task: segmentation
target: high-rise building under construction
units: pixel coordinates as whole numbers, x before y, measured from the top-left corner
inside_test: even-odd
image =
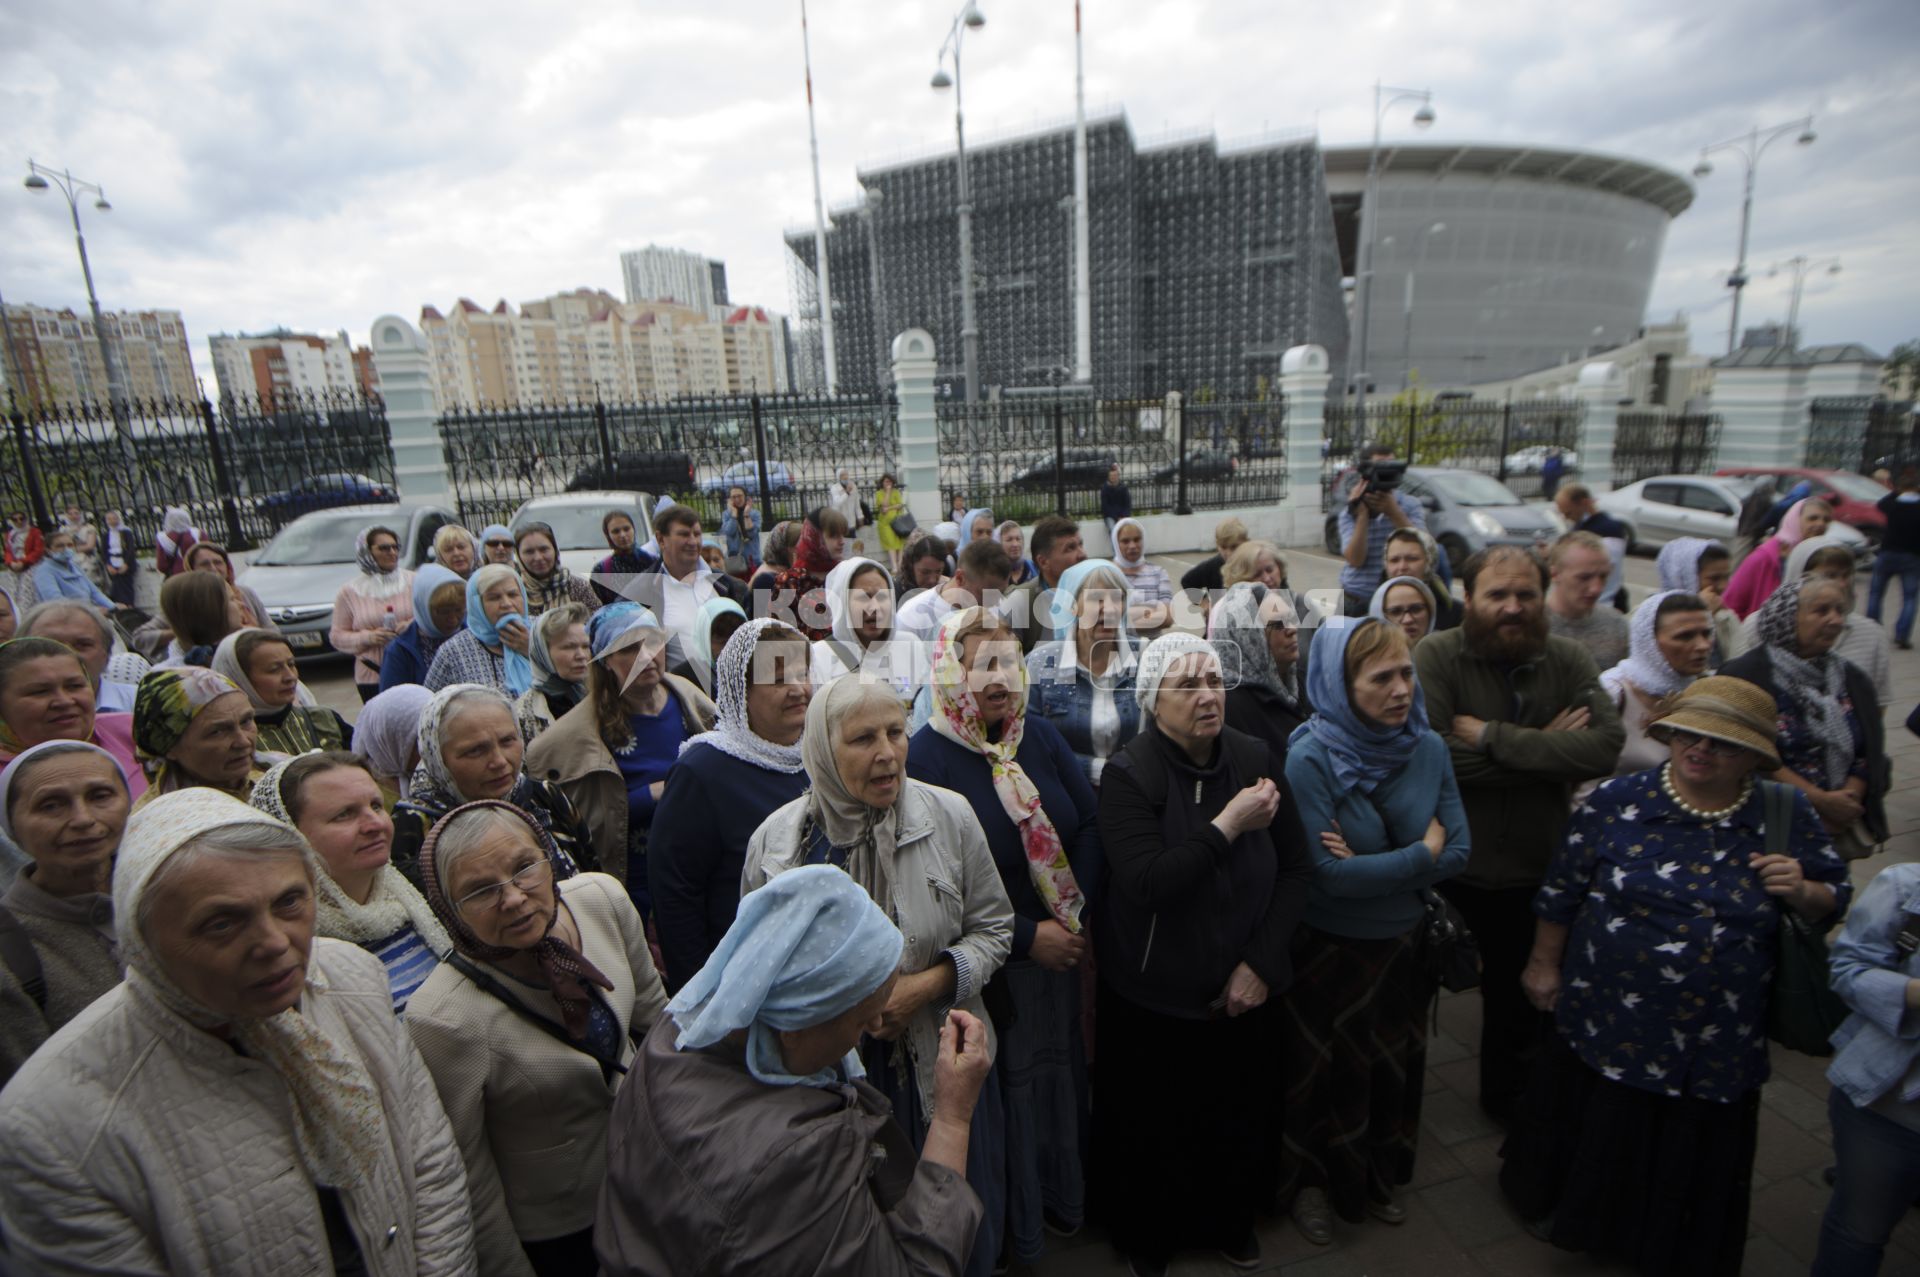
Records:
[[[1336,376],[1345,367],[1349,328],[1321,149],[1310,136],[1224,148],[1206,133],[1140,146],[1121,112],[1088,121],[1093,387],[1102,396],[1157,396],[1169,390],[1240,395],[1277,375],[1282,354],[1291,346],[1312,342],[1327,348]],[[1069,126],[969,147],[981,389],[1047,386],[1071,381],[1073,362],[1073,129]],[[959,394],[962,368],[956,165],[951,151],[860,170],[861,200],[834,210],[828,243],[839,387],[867,390],[889,382],[887,345],[898,331],[919,326],[934,335],[942,380]],[[795,325],[796,381],[824,386],[814,232],[809,226],[785,233]]]

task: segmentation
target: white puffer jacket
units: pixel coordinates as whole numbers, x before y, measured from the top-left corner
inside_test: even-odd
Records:
[[[334,1270],[318,1198],[296,1150],[288,1092],[279,1075],[122,985],[108,992],[46,1041],[0,1094],[0,1221],[17,1271],[52,1274],[180,1274],[330,1277]],[[342,941],[315,939],[301,1011],[334,1040],[355,1050],[381,1092],[392,1146],[367,1188],[340,1195],[371,1275],[472,1274],[475,1261],[463,1164],[429,1074],[395,1015],[385,971],[376,957]]]

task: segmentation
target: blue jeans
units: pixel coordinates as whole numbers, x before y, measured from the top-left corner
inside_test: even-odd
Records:
[[[1879,1272],[1886,1241],[1920,1193],[1920,1133],[1856,1106],[1836,1087],[1830,1093],[1829,1110],[1837,1168],[1835,1188],[1821,1226],[1819,1251],[1811,1271],[1814,1277],[1868,1277]]]
[[[1903,643],[1910,641],[1920,603],[1920,554],[1883,549],[1876,556],[1871,575],[1868,599],[1867,616],[1877,622],[1881,619],[1883,599],[1892,578],[1897,576],[1901,582],[1902,594],[1901,610],[1895,625],[1894,638]]]

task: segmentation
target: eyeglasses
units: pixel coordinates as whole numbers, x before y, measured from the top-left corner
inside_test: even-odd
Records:
[[[504,540],[490,540],[485,543],[487,548],[505,548],[509,549],[513,548],[513,542]]]
[[[1733,757],[1750,751],[1744,746],[1676,728],[1670,731],[1670,740],[1685,749],[1690,749],[1698,745],[1705,745],[1711,754],[1724,758]]]
[[[1430,609],[1423,603],[1417,603],[1385,608],[1385,616],[1396,621],[1414,617],[1424,617],[1430,614]]]
[[[550,859],[543,857],[519,869],[508,880],[490,884],[468,893],[455,902],[456,910],[462,913],[486,911],[496,912],[500,909],[506,888],[511,885],[524,894],[530,894],[551,878],[552,868]]]

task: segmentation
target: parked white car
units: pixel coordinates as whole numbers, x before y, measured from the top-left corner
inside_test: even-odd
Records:
[[[576,576],[589,577],[595,565],[611,553],[602,530],[604,516],[617,509],[632,518],[636,529],[636,544],[644,545],[650,537],[649,522],[654,503],[651,494],[627,490],[590,490],[534,498],[520,505],[507,526],[516,533],[528,522],[543,522],[553,527],[563,565]]]
[[[1532,445],[1515,451],[1506,457],[1505,466],[1508,476],[1539,474],[1550,449],[1547,445]],[[1562,449],[1562,458],[1565,472],[1578,469],[1579,459],[1577,451],[1570,449]]]
[[[1627,525],[1630,548],[1656,549],[1673,539],[1690,536],[1719,540],[1732,549],[1742,503],[1752,490],[1752,481],[1743,477],[1684,475],[1668,475],[1649,478],[1599,496],[1598,507]],[[1867,539],[1853,527],[1836,521],[1828,533],[1846,543],[1858,557],[1869,552]]]

